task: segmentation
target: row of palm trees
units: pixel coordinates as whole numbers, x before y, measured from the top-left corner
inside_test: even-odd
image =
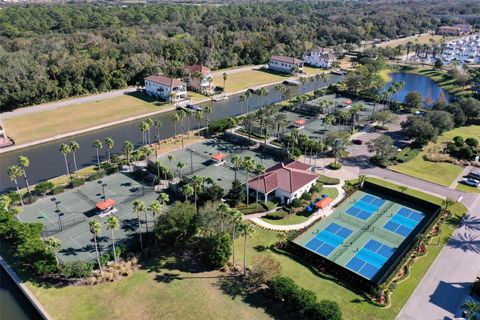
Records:
[[[32,201],[32,195],[31,191],[26,172],[26,168],[30,167],[30,162],[28,157],[21,155],[18,158],[17,163],[8,167],[7,172],[10,180],[14,182],[16,187],[17,194],[20,200],[22,207],[24,204],[22,196],[20,192],[18,181],[19,177],[23,176],[29,197],[31,203]]]

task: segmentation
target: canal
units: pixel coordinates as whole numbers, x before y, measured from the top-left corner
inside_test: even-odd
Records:
[[[137,147],[142,144],[142,135],[138,124],[143,120],[137,120],[117,125],[38,145],[0,154],[0,192],[5,192],[14,189],[14,183],[8,179],[7,167],[15,163],[19,155],[27,156],[30,161],[30,166],[27,170],[30,185],[65,174],[65,168],[63,156],[58,150],[62,143],[67,143],[72,140],[76,140],[80,145],[80,150],[77,151],[77,166],[83,168],[96,163],[96,153],[91,143],[96,139],[103,140],[107,137],[113,138],[115,142],[114,153],[122,153],[122,145],[125,140],[129,140]],[[244,112],[246,108],[245,102],[239,102],[240,93],[221,101],[213,102],[213,112],[207,116],[210,121],[233,116],[237,116]],[[312,91],[316,89],[339,81],[343,76],[328,73],[327,80],[309,80],[302,86],[293,86],[296,95]],[[263,98],[253,94],[249,100],[249,111],[255,110],[261,107],[281,100],[281,94],[276,91],[273,85],[267,87],[269,94]],[[160,138],[165,139],[174,136],[174,124],[171,120],[171,116],[174,110],[151,117],[162,121],[163,125],[160,131]],[[198,121],[191,116],[190,128],[196,128]],[[23,179],[19,178],[20,186],[24,186]],[[102,153],[102,159],[106,159],[106,153]],[[208,102],[200,105],[205,106],[212,102]],[[205,125],[205,121],[201,121],[201,125]]]

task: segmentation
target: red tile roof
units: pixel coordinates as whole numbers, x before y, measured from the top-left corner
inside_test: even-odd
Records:
[[[301,119],[297,120],[293,123],[300,125],[301,125],[305,124],[305,120]]]
[[[187,65],[183,68],[187,71],[191,73],[199,72],[203,74],[209,74],[211,70],[207,67],[202,65],[196,64],[192,64],[194,65]]]
[[[271,59],[272,60],[278,61],[286,63],[295,64],[299,64],[303,63],[303,61],[299,59],[293,57],[283,56],[272,56]]]
[[[249,187],[255,190],[258,190],[263,193],[269,193],[277,189],[281,189],[287,192],[292,193],[303,187],[309,183],[317,179],[318,175],[308,172],[311,167],[310,165],[297,161],[292,161],[286,164],[280,163],[268,169],[265,174],[255,177],[249,181]]]
[[[322,208],[322,209],[328,206],[333,200],[332,198],[326,197],[321,200],[315,203],[315,206],[318,208]]]
[[[216,153],[211,156],[212,159],[216,161],[221,161],[225,159],[226,158],[226,154],[222,153]]]
[[[152,75],[147,77],[146,76],[145,80],[164,85],[170,87],[176,87],[184,85],[186,85],[186,83],[180,80],[175,78],[171,78],[163,75]]]
[[[113,199],[107,199],[107,200],[97,203],[96,206],[99,209],[103,211],[111,207],[115,206],[116,203],[115,202]]]

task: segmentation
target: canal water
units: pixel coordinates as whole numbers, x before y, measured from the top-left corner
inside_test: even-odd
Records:
[[[138,124],[143,120],[137,120],[129,122],[42,144],[6,153],[0,154],[0,192],[5,192],[14,188],[14,183],[7,178],[7,167],[16,162],[19,155],[26,155],[30,160],[30,166],[27,171],[30,184],[34,184],[66,173],[63,155],[58,151],[61,144],[75,139],[81,146],[76,155],[78,167],[86,167],[96,163],[96,153],[91,143],[96,139],[103,140],[107,137],[113,138],[115,142],[114,153],[122,153],[122,145],[125,140],[129,140],[138,147],[142,144],[142,135]],[[213,102],[213,112],[207,116],[210,121],[238,115],[245,112],[245,102],[239,102],[240,93],[221,101]],[[256,110],[262,106],[281,101],[281,95],[272,86],[268,86],[269,94],[263,98],[252,93],[249,103],[249,111]],[[320,80],[317,82],[313,80],[308,81],[302,86],[291,86],[295,91],[295,95],[312,91],[316,89],[339,81],[343,77],[339,75],[329,74],[325,81]],[[165,139],[174,135],[174,124],[171,118],[173,111],[151,117],[163,121],[163,126],[160,130],[160,138]],[[191,116],[190,128],[196,128],[197,120]],[[21,188],[25,185],[20,177],[19,181]],[[156,132],[155,127],[152,131],[152,140]],[[101,156],[106,160],[106,151]],[[208,102],[200,105],[205,106],[212,102]],[[205,126],[205,119],[200,124]]]
[[[393,82],[398,82],[403,81],[404,85],[403,89],[398,92],[392,96],[394,100],[400,102],[404,102],[406,95],[410,92],[415,91],[421,94],[425,106],[430,107],[440,96],[443,93],[447,101],[451,101],[451,95],[447,92],[442,89],[438,84],[428,77],[421,75],[410,73],[399,72],[395,72],[390,74],[392,80],[385,85],[384,90],[386,92]]]
[[[19,320],[42,319],[36,310],[27,299],[2,267],[0,265],[0,319],[5,320]]]

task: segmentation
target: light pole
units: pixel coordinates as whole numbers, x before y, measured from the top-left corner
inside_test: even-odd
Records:
[[[61,218],[61,213],[59,208],[59,204],[62,203],[55,198],[52,198],[51,201],[53,201],[55,204],[56,208],[55,212],[57,213],[59,221],[59,225],[62,231],[63,231],[63,226]]]
[[[144,168],[143,167],[141,171],[142,173],[142,195],[145,195],[145,187],[144,174],[147,170]]]
[[[184,136],[183,131],[184,133],[184,128],[182,125],[182,131],[181,140],[181,144],[182,150],[184,147]]]
[[[207,134],[207,138],[209,138],[209,119],[207,116],[206,120],[206,124]]]
[[[104,183],[100,180],[96,182],[100,185],[101,185],[103,197],[103,200],[107,199],[106,198],[105,191],[104,187],[108,185]]]

